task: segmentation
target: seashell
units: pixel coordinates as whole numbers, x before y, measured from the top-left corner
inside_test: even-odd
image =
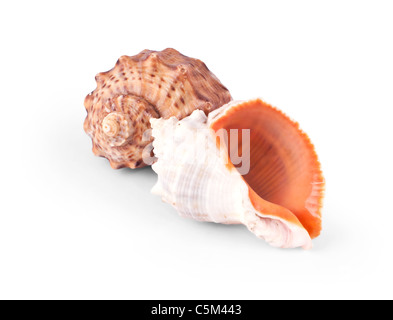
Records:
[[[143,152],[152,153],[148,147],[152,140],[148,133],[150,128],[149,118],[167,118],[174,116],[180,119],[191,114],[197,108],[207,113],[232,100],[229,92],[209,70],[202,61],[185,56],[173,49],[167,49],[160,51],[145,50],[134,56],[121,56],[114,68],[107,72],[96,74],[97,88],[85,98],[84,104],[87,111],[87,115],[84,125],[84,130],[92,138],[94,155],[106,157],[114,169],[125,167],[135,168],[147,165],[142,159]]]
[[[286,248],[301,247],[308,249],[312,247],[311,239],[317,237],[321,230],[321,205],[324,187],[324,181],[317,156],[309,139],[299,126],[280,111],[259,99],[243,102],[233,101],[212,112],[207,116],[201,111],[197,110],[181,121],[173,117],[169,119],[151,119],[154,152],[158,160],[152,167],[158,175],[158,181],[151,191],[175,207],[181,216],[193,218],[197,220],[228,224],[243,224],[258,237],[265,239],[272,246]]]

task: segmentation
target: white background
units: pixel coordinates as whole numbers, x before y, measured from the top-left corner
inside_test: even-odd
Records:
[[[0,5],[0,79],[1,101],[0,134],[1,144],[0,175],[0,299],[191,299],[336,299],[393,298],[392,210],[393,64],[393,3],[388,1],[209,1],[2,1]],[[241,226],[228,226],[197,222],[179,217],[174,209],[149,193],[157,178],[151,168],[112,170],[105,159],[92,156],[91,141],[83,131],[83,122],[86,114],[83,104],[84,97],[95,88],[94,74],[112,68],[120,55],[134,55],[145,49],[163,50],[172,47],[189,56],[201,59],[228,88],[235,99],[263,98],[297,120],[315,144],[326,179],[326,195],[323,213],[323,231],[310,251],[299,249],[285,250],[271,247]]]

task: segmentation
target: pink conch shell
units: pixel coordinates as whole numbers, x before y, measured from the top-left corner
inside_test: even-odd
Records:
[[[255,234],[274,246],[286,248],[298,247],[311,248],[312,244],[311,239],[317,237],[321,230],[321,210],[324,186],[324,180],[314,148],[306,134],[300,130],[298,124],[292,121],[280,111],[259,99],[243,102],[231,102],[205,116],[203,112],[196,110],[188,117],[180,121],[175,118],[165,119],[151,119],[154,139],[154,152],[158,159],[152,168],[158,175],[158,181],[152,191],[174,206],[181,215],[199,220],[228,224],[244,224]],[[248,155],[249,167],[247,171],[241,172],[243,164],[237,161],[235,166],[232,154],[229,150],[234,144],[243,155]],[[233,138],[231,131],[240,132],[239,136],[248,134],[249,141]],[[228,140],[220,140],[216,134],[220,131],[228,136]],[[245,156],[242,161],[247,162]]]

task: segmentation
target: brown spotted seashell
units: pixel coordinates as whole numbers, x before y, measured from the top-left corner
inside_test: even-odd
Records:
[[[202,61],[185,56],[173,49],[168,48],[162,51],[145,50],[134,56],[122,56],[117,62],[114,68],[96,76],[97,88],[85,98],[84,104],[87,111],[87,115],[84,125],[84,130],[92,138],[94,155],[106,157],[114,169],[125,167],[134,168],[142,167],[152,163],[144,163],[142,156],[143,152],[151,152],[148,148],[153,138],[145,134],[150,127],[150,118],[167,118],[174,116],[181,119],[189,115],[196,109],[203,110],[206,114],[218,108],[232,100],[230,93],[210,71]]]

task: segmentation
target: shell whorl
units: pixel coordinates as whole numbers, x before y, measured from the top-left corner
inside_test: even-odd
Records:
[[[202,61],[185,56],[173,49],[166,49],[162,51],[145,50],[134,56],[124,56],[120,57],[114,68],[106,72],[100,73],[96,75],[97,88],[85,98],[85,106],[87,114],[84,125],[85,132],[93,139],[93,152],[97,155],[107,158],[113,168],[129,167],[134,168],[146,166],[141,155],[152,140],[143,138],[143,134],[150,128],[149,118],[167,118],[174,116],[181,119],[189,115],[196,109],[203,110],[206,114],[228,102],[232,99],[230,93],[210,71]]]
[[[124,145],[132,135],[135,129],[131,125],[131,121],[128,115],[116,112],[112,112],[105,117],[102,122],[102,129],[103,133],[106,137],[110,145],[118,147]]]

